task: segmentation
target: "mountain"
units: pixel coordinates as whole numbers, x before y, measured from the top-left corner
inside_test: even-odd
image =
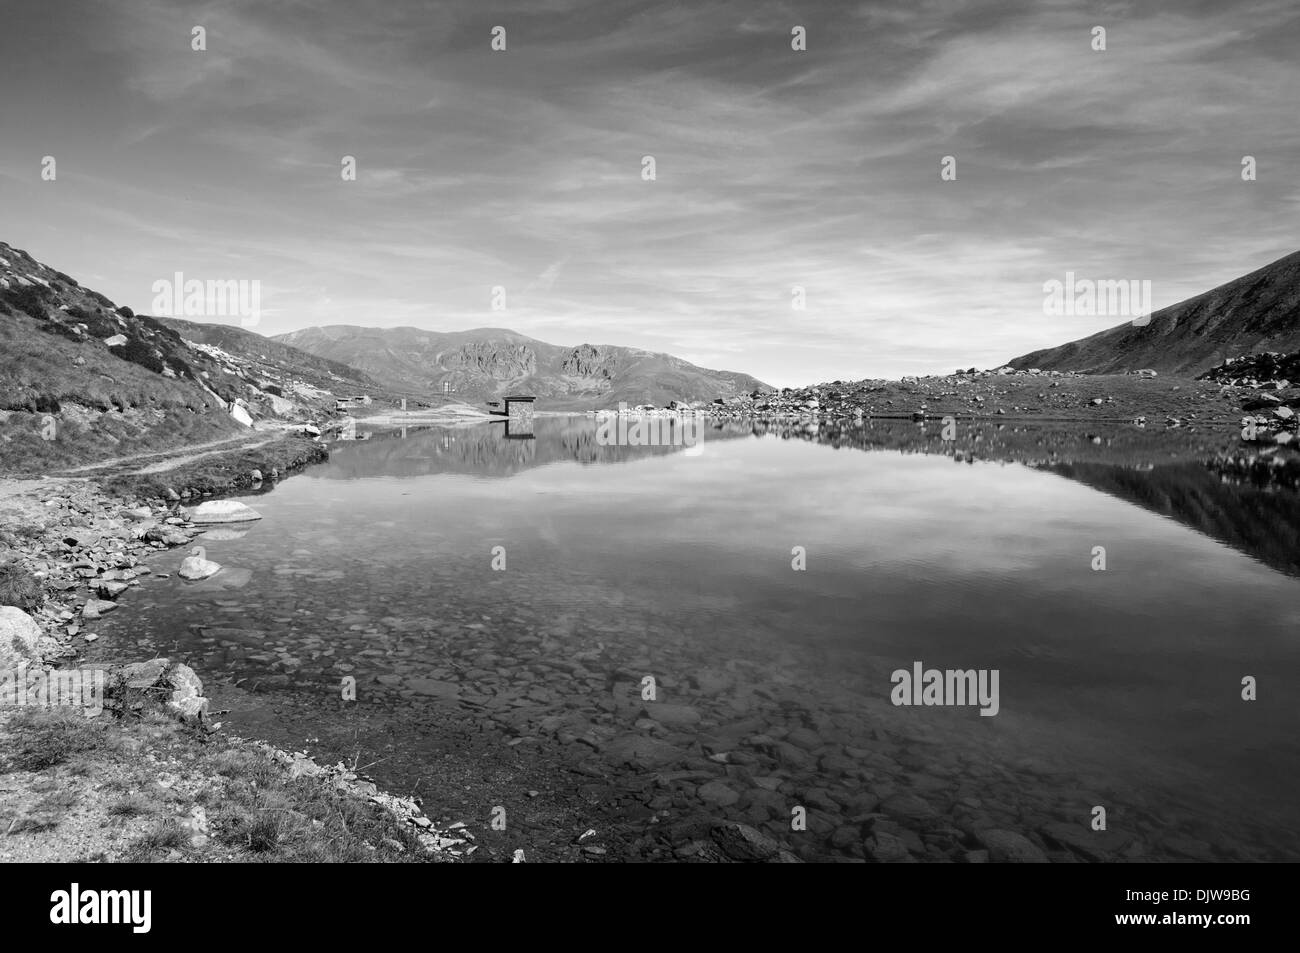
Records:
[[[228,359],[238,363],[250,376],[259,374],[268,379],[292,377],[337,393],[375,390],[378,385],[373,379],[359,370],[342,363],[317,356],[262,335],[232,325],[205,323],[170,317],[158,317],[157,321],[177,332],[187,343],[222,354]]]
[[[237,436],[256,418],[298,420],[318,418],[333,409],[334,397],[374,387],[364,375],[238,329],[138,315],[20,250],[0,241],[0,471],[36,473],[143,451],[162,450]]]
[[[552,345],[506,329],[482,328],[458,332],[436,332],[407,327],[381,329],[339,325],[309,328],[276,336],[276,340],[313,354],[355,367],[389,387],[435,394],[449,393],[471,404],[520,391],[542,397],[541,409],[575,410],[614,406],[618,403],[667,405],[671,400],[700,401],[772,388],[745,374],[704,369],[669,355],[626,347],[584,344],[574,347]]]
[[[1027,354],[1007,362],[1016,369],[1073,370],[1095,374],[1120,373],[1145,368],[1193,378],[1232,357],[1265,351],[1300,351],[1300,250],[1233,281],[1153,313],[1147,326],[1136,327],[1130,322],[1060,346]]]

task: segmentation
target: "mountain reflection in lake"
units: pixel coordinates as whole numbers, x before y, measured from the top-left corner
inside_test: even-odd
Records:
[[[532,859],[687,859],[709,856],[711,824],[736,820],[764,832],[800,859],[978,860],[1010,831],[1053,859],[1300,859],[1300,815],[1291,792],[1300,770],[1293,715],[1282,702],[1300,687],[1295,493],[1224,481],[1184,445],[1171,458],[1157,434],[973,423],[945,444],[938,423],[860,422],[832,428],[730,424],[709,428],[701,448],[602,446],[593,418],[537,418],[530,439],[508,439],[502,423],[387,431],[333,448],[331,460],[248,502],[265,516],[240,539],[204,541],[209,558],[250,575],[242,587],[151,580],[126,619],[106,618],[107,641],[195,661],[236,731],[362,765],[384,786],[423,795],[428,812],[468,822],[491,860],[524,846]],[[1001,709],[991,718],[970,707],[891,705],[891,672],[924,668],[998,670]],[[1242,677],[1259,678],[1259,701],[1242,701]],[[339,701],[343,676],[357,678],[357,702]],[[511,817],[504,833],[487,827],[496,805]],[[1094,806],[1106,807],[1107,831],[1090,830]],[[174,571],[180,552],[155,559],[154,570]],[[791,830],[794,808],[806,809],[807,830]],[[1106,572],[1092,571],[1096,546],[1106,548]],[[493,548],[503,547],[506,570],[493,571]],[[654,677],[656,700],[642,700],[645,677]],[[792,569],[796,546],[806,551],[806,570]]]

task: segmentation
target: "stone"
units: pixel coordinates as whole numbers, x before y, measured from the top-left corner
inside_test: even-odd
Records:
[[[1101,862],[1109,860],[1132,840],[1132,836],[1124,832],[1116,831],[1094,831],[1087,824],[1081,823],[1072,824],[1061,822],[1044,825],[1039,831],[1047,841],[1069,849],[1092,861]]]
[[[167,708],[186,722],[201,722],[207,717],[209,706],[208,700],[202,696],[202,683],[191,667],[177,662],[167,670],[164,679],[172,689],[172,696],[167,704]]]
[[[42,634],[39,624],[30,616],[20,608],[12,606],[0,606],[0,672],[34,661],[38,651],[38,644]]]
[[[460,688],[457,683],[429,678],[410,678],[405,681],[405,687],[420,694],[444,699],[453,700],[459,698]]]
[[[124,680],[127,686],[131,688],[142,689],[151,688],[159,682],[170,665],[170,660],[166,658],[157,658],[112,669],[109,675]]]
[[[117,603],[92,598],[87,600],[82,610],[82,615],[83,619],[94,620],[101,618],[103,614],[117,608]]]
[[[888,863],[905,862],[911,859],[911,855],[902,839],[883,831],[877,831],[864,841],[863,846],[865,852],[872,861],[879,863]]]
[[[169,546],[177,546],[187,544],[190,538],[188,534],[183,531],[167,526],[154,526],[146,531],[143,538],[148,541],[159,542]]]
[[[653,702],[645,706],[644,711],[645,716],[665,725],[679,727],[695,725],[701,720],[699,713],[692,706]]]
[[[785,737],[785,741],[807,751],[814,750],[821,747],[823,743],[821,736],[814,730],[804,727],[798,727],[791,730]]]
[[[676,761],[682,757],[682,752],[673,745],[661,740],[632,732],[613,738],[605,747],[603,754],[610,760],[617,764],[626,764],[636,767],[661,767]]]
[[[714,780],[700,786],[696,792],[697,797],[706,803],[716,807],[727,807],[736,803],[741,798],[734,790],[722,782]]]
[[[255,482],[261,482],[263,479],[263,475],[260,469],[251,469],[249,476]]]
[[[929,818],[935,816],[936,811],[929,803],[914,794],[904,793],[898,793],[887,798],[880,804],[880,810],[889,815],[916,820]]]
[[[227,523],[251,521],[261,519],[261,515],[251,508],[240,502],[231,500],[215,500],[203,502],[190,513],[190,521],[197,524]]]
[[[994,829],[978,832],[977,838],[981,845],[989,851],[990,858],[993,862],[1006,863],[1046,863],[1048,859],[1042,850],[1022,835],[1012,831]]]
[[[208,578],[222,569],[221,565],[213,561],[197,556],[188,556],[182,562],[177,574],[183,578],[193,580],[200,580]]]
[[[754,828],[740,823],[727,823],[715,826],[710,833],[714,842],[723,853],[732,860],[741,861],[766,861],[775,858],[781,851],[781,846],[778,842]]]

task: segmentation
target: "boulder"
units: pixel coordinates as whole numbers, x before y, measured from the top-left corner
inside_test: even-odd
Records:
[[[145,689],[154,687],[160,680],[170,664],[170,660],[166,658],[158,658],[142,662],[129,664],[110,670],[110,676],[114,678],[120,678],[128,687],[138,689]]]
[[[40,627],[33,618],[21,609],[13,606],[0,606],[0,672],[34,661],[38,652],[38,646],[42,633]]]
[[[117,604],[113,602],[93,598],[88,600],[83,607],[82,613],[83,619],[90,620],[96,620],[102,617],[103,614],[117,608]]]
[[[201,681],[193,670],[187,665],[176,663],[169,668],[164,676],[164,680],[172,689],[172,696],[167,705],[168,709],[186,722],[201,722],[207,717],[210,702],[202,695],[203,687]]]
[[[169,546],[183,545],[189,541],[189,535],[183,531],[170,526],[152,526],[143,534],[143,538],[148,541],[161,542]]]
[[[781,845],[769,836],[749,826],[738,823],[719,824],[711,830],[711,836],[721,851],[732,860],[741,861],[767,861],[776,857],[781,850]]]
[[[126,583],[117,581],[101,581],[96,588],[96,592],[101,598],[109,600],[116,599],[122,592],[126,591],[129,587]]]
[[[215,500],[205,502],[196,507],[190,515],[190,521],[197,524],[227,523],[251,521],[261,519],[261,515],[243,503],[231,500]]]
[[[198,556],[188,556],[182,561],[178,574],[183,578],[191,580],[199,580],[208,578],[218,572],[222,567],[217,563]]]

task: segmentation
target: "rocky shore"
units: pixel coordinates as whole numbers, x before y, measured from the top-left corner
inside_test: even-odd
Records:
[[[362,851],[348,860],[453,859],[474,851],[471,834],[437,828],[411,799],[394,797],[343,764],[324,766],[305,755],[224,734],[210,709],[200,677],[189,665],[164,658],[118,663],[75,661],[98,639],[97,624],[152,578],[168,578],[178,548],[185,549],[221,524],[258,518],[242,504],[211,501],[186,509],[177,491],[147,502],[113,495],[83,480],[0,480],[0,601],[23,603],[0,607],[0,665],[5,691],[0,700],[0,788],[5,792],[0,860],[237,860],[274,853],[291,841],[300,852],[341,832],[296,808],[319,802],[363,802],[375,810],[360,812],[382,836],[356,839]],[[271,769],[287,810],[302,820],[291,838],[275,827],[242,844],[249,818],[223,804],[222,789],[245,773],[266,782],[267,769]],[[74,675],[88,685],[98,678],[94,711],[83,710],[84,693],[51,708],[48,685]],[[193,553],[181,561],[180,575],[223,583],[222,567]],[[139,763],[140,751],[158,748],[165,757],[151,766]],[[92,832],[107,825],[117,831],[111,842]]]
[[[701,413],[715,419],[818,420],[893,418],[920,420],[955,418],[997,418],[1085,422],[1124,421],[1151,428],[1223,433],[1239,429],[1255,440],[1287,443],[1296,438],[1300,385],[1286,376],[1297,363],[1296,356],[1261,355],[1226,363],[1198,379],[1167,377],[1146,369],[1129,374],[1097,375],[1005,367],[980,371],[972,368],[949,375],[830,383],[716,398],[712,401],[675,401],[663,408],[642,405],[630,412],[657,414]]]

